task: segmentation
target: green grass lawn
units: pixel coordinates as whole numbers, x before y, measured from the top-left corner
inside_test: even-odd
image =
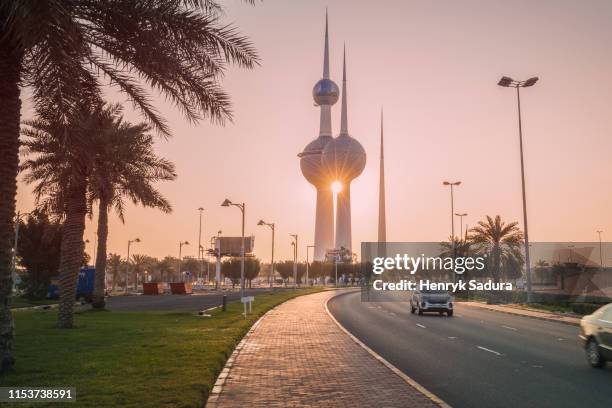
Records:
[[[76,387],[78,407],[201,407],[219,372],[236,345],[256,320],[268,310],[286,300],[299,295],[319,291],[315,290],[281,291],[283,292],[258,295],[253,306],[253,314],[243,319],[241,303],[230,302],[225,313],[216,308],[210,317],[201,317],[194,314],[165,312],[127,312],[89,311],[75,314],[75,329],[61,330],[55,328],[56,310],[15,311],[16,332],[15,349],[17,364],[14,372],[0,378],[1,386],[60,387]],[[61,405],[35,403],[35,407]]]

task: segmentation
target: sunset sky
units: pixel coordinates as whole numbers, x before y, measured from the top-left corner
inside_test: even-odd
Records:
[[[291,259],[290,233],[300,234],[300,259],[305,259],[306,246],[314,240],[315,189],[301,175],[297,154],[318,135],[319,109],[313,106],[311,89],[322,73],[324,18],[328,6],[332,80],[341,84],[342,46],[346,41],[349,133],[364,145],[369,159],[363,174],[352,183],[353,248],[358,251],[360,242],[376,240],[380,109],[384,105],[388,241],[440,241],[450,235],[450,196],[442,181],[462,181],[455,194],[455,211],[469,213],[463,220],[471,226],[486,216],[499,214],[507,221],[522,221],[516,99],[513,90],[495,86],[502,74],[522,79],[538,75],[541,81],[522,93],[529,228],[531,241],[596,241],[596,230],[604,230],[604,240],[612,237],[612,4],[609,0],[471,1],[303,1],[266,0],[253,6],[234,0],[227,2],[225,21],[234,23],[255,43],[263,64],[250,72],[231,67],[222,84],[232,96],[235,120],[224,127],[208,124],[190,125],[162,96],[156,100],[172,127],[173,139],[157,141],[157,152],[177,164],[178,181],[158,185],[175,207],[171,215],[129,206],[124,226],[115,216],[111,217],[108,250],[125,256],[128,239],[141,238],[131,251],[155,256],[178,255],[178,241],[187,239],[192,245],[183,248],[183,255],[197,256],[198,207],[205,207],[203,242],[220,229],[224,235],[240,235],[240,210],[219,206],[225,198],[247,204],[246,232],[256,235],[255,253],[267,262],[270,251],[270,230],[256,225],[259,218],[276,223],[276,259]],[[33,209],[31,187],[19,183],[18,209],[24,212]],[[88,254],[93,254],[95,223],[87,222]],[[334,133],[340,129],[340,103],[332,109]],[[30,118],[33,112],[26,100],[22,117]],[[126,101],[120,93],[109,94],[117,101]],[[129,113],[130,120],[139,121],[138,114]]]

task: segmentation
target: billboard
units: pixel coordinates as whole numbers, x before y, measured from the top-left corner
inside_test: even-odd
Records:
[[[215,240],[215,249],[220,252],[221,256],[241,256],[241,245],[242,237],[217,237]],[[245,254],[249,254],[253,252],[254,244],[254,236],[244,237],[245,247]]]

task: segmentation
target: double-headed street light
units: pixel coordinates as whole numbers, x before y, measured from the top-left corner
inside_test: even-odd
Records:
[[[453,251],[455,247],[454,218],[454,192],[453,188],[454,186],[458,186],[462,183],[459,181],[453,182],[445,181],[444,180],[443,185],[448,186],[450,186],[451,208],[451,235],[453,246]]]
[[[142,241],[138,238],[136,238],[132,240],[128,240],[127,255],[126,266],[125,287],[125,292],[127,295],[128,291],[129,272],[130,252],[130,248],[132,243],[139,243]]]
[[[260,220],[257,225],[262,226],[267,226],[271,228],[272,234],[272,240],[271,261],[271,266],[270,270],[269,283],[271,289],[273,287],[274,275],[274,256],[275,234],[275,224],[273,223],[268,223],[262,220]]]
[[[183,276],[181,271],[182,257],[182,246],[185,245],[189,245],[189,242],[187,241],[180,241],[179,244],[179,251],[178,264],[178,268],[177,273],[178,271],[179,276]]]
[[[297,267],[298,247],[298,235],[296,234],[290,234],[290,236],[295,239],[292,243],[292,244],[294,251],[293,276],[294,274],[294,289],[296,289],[297,285]]]
[[[526,202],[525,179],[523,149],[522,124],[521,115],[520,92],[520,88],[531,87],[538,81],[539,77],[533,77],[523,81],[518,81],[504,75],[498,82],[499,86],[511,88],[515,88],[517,96],[518,116],[519,139],[520,149],[521,178],[522,186],[522,197],[523,205],[524,227],[525,249],[525,255],[527,282],[527,303],[532,302],[532,281],[529,254],[529,247],[528,228]]]
[[[460,221],[461,231],[460,239],[463,240],[463,217],[469,215],[466,213],[455,213],[455,217],[456,216],[460,217]],[[467,227],[466,229],[466,235],[467,233]]]
[[[242,215],[241,242],[241,298],[244,298],[245,280],[244,278],[245,266],[245,207],[245,203],[232,203],[227,197],[221,205],[221,206],[226,207],[234,206],[240,208]],[[246,302],[245,305],[245,317],[246,319]]]
[[[200,267],[200,272],[199,277],[201,280],[203,273],[203,258],[202,254],[203,248],[201,243],[202,227],[202,215],[204,210],[203,206],[198,208],[199,214],[199,226],[198,247],[198,256]]]

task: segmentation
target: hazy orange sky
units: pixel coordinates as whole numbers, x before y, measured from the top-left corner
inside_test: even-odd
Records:
[[[305,248],[314,238],[315,189],[301,176],[297,154],[318,134],[319,109],[314,107],[310,90],[321,76],[325,7],[329,9],[331,65],[331,78],[341,84],[342,44],[347,41],[349,132],[363,144],[369,156],[364,172],[352,185],[353,247],[358,251],[360,242],[376,240],[377,220],[379,111],[384,105],[385,125],[388,241],[438,241],[450,236],[449,190],[441,185],[444,179],[462,181],[455,194],[455,211],[469,213],[463,220],[471,226],[486,215],[500,214],[507,221],[522,221],[516,99],[513,90],[495,86],[502,74],[522,79],[537,75],[541,82],[522,93],[529,225],[531,241],[596,241],[596,230],[604,230],[604,240],[612,235],[612,165],[612,3],[608,0],[474,1],[295,1],[267,0],[252,7],[237,0],[226,2],[226,22],[235,22],[252,39],[262,58],[262,66],[249,72],[231,68],[222,83],[232,96],[236,120],[222,128],[207,123],[190,126],[177,110],[158,98],[159,106],[172,126],[174,138],[156,144],[159,154],[177,163],[178,181],[158,185],[175,207],[171,215],[129,206],[125,225],[111,217],[108,251],[125,255],[128,238],[141,237],[131,252],[157,256],[178,255],[179,240],[191,241],[182,254],[197,256],[198,207],[205,207],[203,242],[221,229],[224,235],[240,235],[239,209],[219,207],[224,198],[247,203],[246,234],[255,234],[256,255],[267,261],[270,253],[270,230],[256,225],[260,218],[277,224],[276,259],[291,258],[290,233],[300,234],[300,260],[305,258]],[[18,210],[29,211],[34,206],[30,187],[19,184]],[[93,254],[95,224],[87,222],[88,253]],[[339,132],[340,103],[333,107],[333,130]],[[30,118],[33,113],[26,102],[23,117]]]

